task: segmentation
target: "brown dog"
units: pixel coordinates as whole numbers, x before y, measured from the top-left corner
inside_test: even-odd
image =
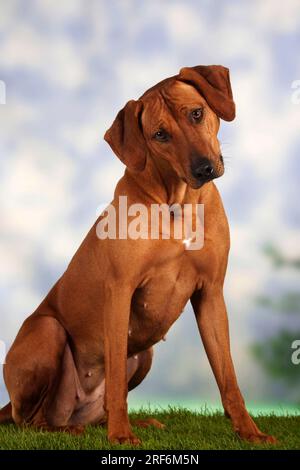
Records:
[[[132,433],[127,412],[127,393],[141,382],[151,367],[153,345],[162,339],[190,298],[201,336],[220,391],[225,413],[231,418],[235,431],[243,438],[251,441],[274,442],[274,438],[261,433],[246,410],[237,382],[230,353],[227,315],[222,292],[229,248],[229,233],[227,221],[218,191],[211,180],[223,174],[224,167],[217,136],[220,118],[229,121],[235,118],[235,106],[233,101],[228,69],[220,66],[199,66],[182,69],[178,75],[164,80],[149,90],[137,101],[129,101],[117,116],[112,126],[105,134],[105,139],[127,167],[124,175],[117,185],[112,203],[119,216],[119,196],[127,196],[128,204],[142,203],[150,211],[151,204],[205,204],[205,224],[204,245],[202,249],[188,251],[180,239],[135,239],[123,237],[100,239],[96,235],[98,221],[103,220],[103,214],[90,231],[70,263],[66,271],[37,309],[24,323],[7,357],[3,375],[12,402],[0,412],[1,422],[12,420],[19,425],[25,423],[48,429],[72,429],[76,432],[82,425],[108,422],[108,438],[113,442],[138,444],[139,440]],[[160,424],[152,420],[150,424]]]

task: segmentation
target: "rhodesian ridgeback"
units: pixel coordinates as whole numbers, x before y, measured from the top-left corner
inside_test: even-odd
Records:
[[[25,320],[6,358],[4,377],[11,402],[0,411],[0,420],[30,425],[50,430],[66,430],[79,433],[85,425],[107,423],[110,442],[139,444],[140,440],[133,434],[127,412],[127,393],[143,380],[151,366],[154,345],[161,340],[191,299],[200,334],[219,388],[226,416],[230,417],[234,429],[242,439],[257,442],[275,442],[274,438],[261,432],[248,413],[238,386],[230,351],[227,315],[223,295],[223,286],[230,243],[228,223],[218,191],[212,180],[224,174],[224,164],[217,136],[221,119],[231,121],[236,116],[228,69],[221,66],[197,66],[182,68],[179,74],[162,81],[144,93],[140,99],[128,101],[104,136],[114,152],[126,166],[125,173],[117,185],[112,203],[119,221],[119,196],[126,196],[128,205],[141,204],[149,211],[152,204],[205,205],[204,245],[200,248],[189,250],[185,239],[118,236],[102,238],[97,235],[98,223],[104,220],[106,212],[102,213],[72,259],[67,269],[32,315]],[[137,424],[163,426],[154,420]]]

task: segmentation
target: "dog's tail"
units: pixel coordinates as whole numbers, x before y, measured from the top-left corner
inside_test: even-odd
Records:
[[[6,406],[0,409],[0,424],[4,424],[13,423],[12,412],[12,408],[11,403],[8,403]]]

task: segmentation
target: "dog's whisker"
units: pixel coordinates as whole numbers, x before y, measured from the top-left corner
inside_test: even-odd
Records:
[[[232,157],[230,156],[222,155],[223,159],[226,161],[232,160]]]

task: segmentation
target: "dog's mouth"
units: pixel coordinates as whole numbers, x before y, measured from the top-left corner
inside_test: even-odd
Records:
[[[189,186],[193,189],[199,189],[203,186],[210,181],[211,181],[215,178],[203,179],[204,180],[195,179],[192,175],[187,178],[185,177],[181,177],[182,180]]]
[[[199,179],[195,180],[195,179],[189,181],[187,184],[194,189],[199,189],[205,185],[207,183],[211,181],[216,178],[209,178],[205,179]]]

